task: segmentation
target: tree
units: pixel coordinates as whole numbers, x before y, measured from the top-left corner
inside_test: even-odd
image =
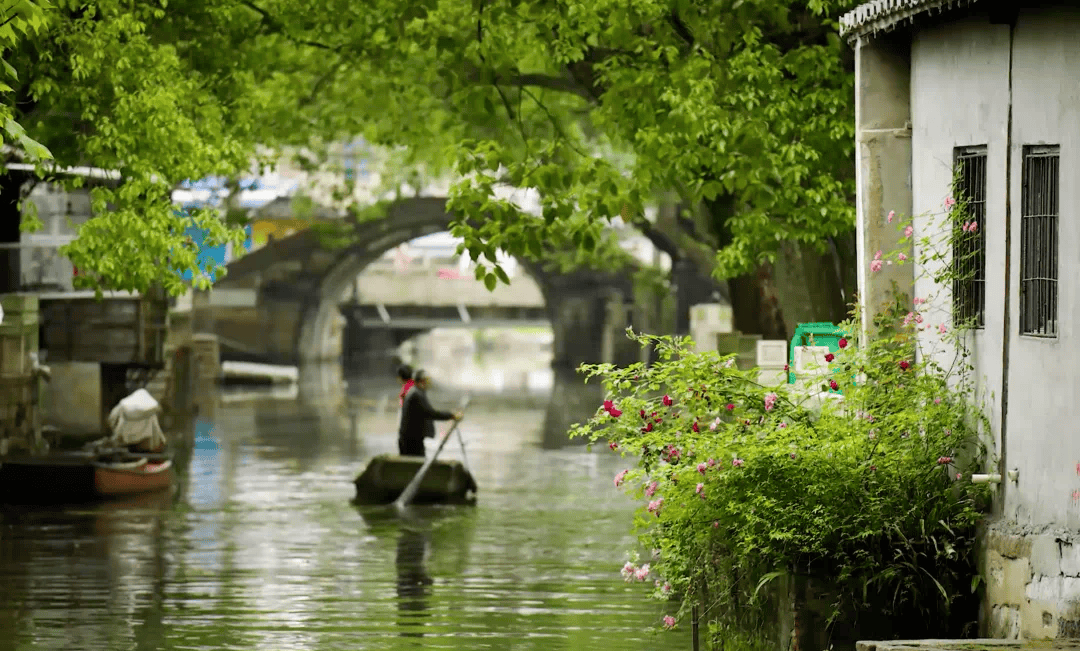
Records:
[[[451,193],[451,205],[475,221],[458,229],[471,253],[494,263],[494,248],[524,256],[563,236],[587,252],[601,240],[600,225],[622,214],[673,256],[726,278],[740,331],[783,337],[795,320],[840,320],[853,289],[853,83],[849,54],[835,32],[835,17],[856,3],[833,0],[743,2],[690,0],[582,3],[565,0],[418,0],[370,2],[361,7],[343,0],[319,0],[300,7],[285,0],[242,1],[295,45],[324,53],[301,73],[318,84],[312,101],[299,110],[314,135],[330,138],[361,133],[376,144],[408,147],[419,160],[450,166],[460,176]],[[535,219],[493,195],[498,184],[536,188],[543,199],[544,219]],[[658,202],[667,208],[654,223],[645,219],[644,207]]]
[[[36,227],[32,213],[24,219],[20,204],[34,182],[44,179],[79,187],[85,179],[63,174],[68,166],[90,166],[119,172],[120,183],[91,189],[95,216],[80,228],[77,239],[63,250],[80,271],[75,283],[90,288],[144,290],[157,283],[176,295],[186,289],[180,274],[191,269],[197,272],[196,285],[208,283],[184,228],[193,223],[207,230],[211,241],[235,240],[238,234],[210,210],[178,215],[170,196],[177,182],[213,175],[229,175],[249,168],[267,107],[274,105],[260,88],[273,71],[257,74],[251,59],[265,42],[245,38],[254,20],[249,11],[229,4],[191,0],[185,3],[58,0],[54,6],[36,3],[39,30],[13,43],[6,56],[12,89],[2,100],[7,117],[24,127],[26,139],[7,151],[0,177],[0,242],[19,242],[20,231]],[[20,158],[42,159],[29,143],[40,142],[53,156],[52,164],[39,164],[35,174],[9,167]],[[1,291],[11,291],[18,283],[18,260],[11,261]],[[220,42],[236,42],[232,57],[221,57]],[[196,15],[204,21],[195,28],[191,21]],[[9,2],[20,7],[35,3]]]

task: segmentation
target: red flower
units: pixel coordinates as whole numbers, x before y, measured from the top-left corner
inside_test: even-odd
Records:
[[[667,395],[664,395],[662,399],[662,403],[666,406],[670,406],[673,404],[673,400]]]
[[[611,450],[615,450],[618,448],[618,444],[614,441],[610,441],[609,443],[609,447]]]
[[[621,416],[623,411],[613,408],[608,412],[612,417],[617,418]]]
[[[842,338],[838,341],[838,345],[840,349],[846,348],[846,347],[848,343],[846,339],[847,338]]]
[[[902,360],[898,363],[902,371],[906,371],[910,368],[910,364],[906,360]]]
[[[831,353],[829,353],[825,355],[825,361],[831,363],[835,358],[835,356]]]
[[[641,418],[644,420],[648,418],[644,409],[643,409],[639,412]]]
[[[655,423],[659,424],[663,422],[663,419],[658,417],[654,419],[655,421]]]
[[[729,403],[725,406],[728,411],[732,411],[735,407],[733,403]]]
[[[609,400],[605,400],[603,403],[603,409],[610,412],[614,407],[614,405],[613,401]]]
[[[651,422],[646,424],[642,431],[645,432],[649,432],[653,431],[653,425]]]
[[[877,470],[876,466],[873,465],[869,467],[871,472],[875,472]]]
[[[829,385],[832,390],[838,390],[838,385],[836,381],[834,380],[830,380]]]
[[[785,372],[789,372],[789,365],[787,364],[785,364],[783,369]]]
[[[692,426],[692,429],[695,433],[700,432],[699,426],[697,421],[695,421]]]

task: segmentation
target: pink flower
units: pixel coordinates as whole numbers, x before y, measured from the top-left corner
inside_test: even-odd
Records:
[[[647,577],[649,573],[650,569],[649,564],[646,563],[635,571],[634,576],[638,581],[644,581]]]
[[[969,225],[969,232],[973,233],[977,231],[978,225],[977,221],[971,221]]]
[[[938,329],[940,334],[945,334],[947,331],[947,327],[944,323],[940,323]]]
[[[895,217],[895,211],[890,211],[887,216],[887,223],[891,223]]]
[[[939,398],[934,398],[934,404],[939,404],[941,403],[941,399]]]
[[[663,619],[663,623],[665,628],[670,629],[675,626],[675,618],[669,615],[665,615]]]
[[[673,400],[668,395],[664,395],[662,399],[662,401],[663,405],[667,406],[671,406],[673,404]]]
[[[882,256],[882,251],[878,250],[874,256],[874,260],[881,260]]]
[[[902,253],[902,252],[898,254],[898,261],[903,262],[907,260],[906,254]]]
[[[622,568],[621,573],[625,580],[629,580],[634,574],[637,568],[634,564],[628,561]]]
[[[703,496],[704,488],[705,488],[703,483],[698,483],[695,489],[695,493]]]
[[[962,479],[962,474],[958,472],[957,474],[956,472],[956,479],[958,480]]]
[[[664,500],[665,499],[661,497],[649,502],[647,509],[649,513],[655,513],[659,518],[659,511],[661,510]]]
[[[666,594],[671,592],[672,591],[672,587],[670,583],[666,582],[661,586],[661,591]]]
[[[710,430],[715,431],[721,422],[721,420],[718,416],[710,425]]]
[[[913,232],[913,228],[910,224],[904,230],[904,236],[908,238],[912,236]]]
[[[618,448],[618,443],[614,441],[610,441],[609,444],[609,448],[614,451]]]
[[[925,302],[925,299],[919,297],[915,297],[914,299],[913,297],[913,304],[917,306]]]
[[[708,465],[704,462],[698,464],[697,468],[698,472],[704,475],[705,474],[708,467]]]
[[[945,199],[944,204],[945,208],[947,209],[951,209],[956,203],[955,199],[950,196]]]
[[[870,270],[873,272],[879,272],[883,267],[883,261],[874,259],[870,264]]]
[[[652,497],[658,489],[658,482],[654,481],[646,487],[645,493],[647,497]]]
[[[791,459],[796,459],[797,454],[793,452],[789,454],[789,455]]]
[[[952,458],[947,456],[942,456],[936,461],[940,465],[944,465],[948,464],[952,462]]]
[[[734,458],[732,464],[735,467],[739,467],[743,466],[744,462],[742,459],[736,458]]]
[[[778,395],[774,393],[770,393],[765,396],[764,400],[764,404],[766,411],[771,411],[774,407],[778,399]]]
[[[625,469],[617,474],[614,479],[614,485],[617,487],[621,485],[624,481],[627,474],[629,473],[629,469]]]
[[[715,529],[719,527],[719,523],[718,521],[714,521],[713,525],[711,526]]]

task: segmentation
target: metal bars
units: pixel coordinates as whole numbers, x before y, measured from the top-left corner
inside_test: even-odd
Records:
[[[966,324],[976,328],[984,328],[986,299],[985,284],[986,175],[987,155],[985,146],[958,148],[954,149],[955,197],[965,212],[960,224],[954,226],[952,259],[953,277],[953,325]]]
[[[1023,150],[1020,263],[1020,334],[1041,337],[1057,337],[1058,268],[1059,172],[1059,146],[1025,146]]]

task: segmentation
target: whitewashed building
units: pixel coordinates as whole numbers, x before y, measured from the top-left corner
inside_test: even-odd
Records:
[[[1075,2],[1018,3],[1001,0],[879,0],[858,7],[842,19],[842,29],[856,50],[856,109],[860,288],[866,310],[880,304],[894,280],[917,297],[938,293],[943,311],[977,318],[983,325],[971,335],[974,360],[990,412],[993,448],[999,462],[987,471],[1001,476],[994,512],[986,535],[984,635],[1029,638],[1080,637],[1080,430],[1080,323],[1080,120],[1080,9]],[[897,248],[900,236],[887,214],[914,215],[915,238],[932,233],[931,213],[941,213],[957,167],[962,191],[972,200],[970,208],[980,227],[975,278],[959,287],[932,288],[908,265],[869,271],[873,254]]]

